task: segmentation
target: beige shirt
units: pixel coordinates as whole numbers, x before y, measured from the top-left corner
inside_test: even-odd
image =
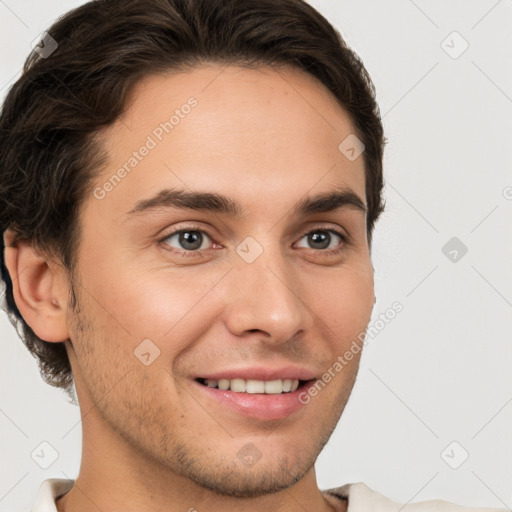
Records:
[[[399,512],[406,505],[391,500],[371,489],[363,483],[359,482],[345,485],[337,488],[327,490],[322,492],[348,500],[347,512]],[[43,481],[39,489],[37,498],[30,512],[57,512],[55,500],[70,490],[74,483],[74,480],[52,478]],[[507,509],[500,509],[464,507],[442,500],[431,500],[408,504],[404,512],[505,512]]]

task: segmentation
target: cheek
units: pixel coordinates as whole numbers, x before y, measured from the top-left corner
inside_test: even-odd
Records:
[[[353,340],[364,330],[370,320],[374,302],[374,292],[373,273],[365,269],[344,269],[337,276],[331,276],[327,279],[318,280],[308,288],[308,302],[321,321],[325,324],[329,338],[335,337],[336,343],[345,343]]]
[[[161,349],[172,341],[173,350],[178,351],[182,349],[179,341],[190,338],[190,329],[197,331],[213,322],[217,311],[213,309],[216,282],[218,283],[224,272],[218,270],[200,271],[191,267],[178,269],[158,268],[149,270],[131,265],[115,270],[109,278],[109,286],[104,286],[105,279],[95,278],[95,286],[103,304],[107,305],[111,316],[105,320],[125,338],[128,336],[136,344],[147,338],[152,339]]]

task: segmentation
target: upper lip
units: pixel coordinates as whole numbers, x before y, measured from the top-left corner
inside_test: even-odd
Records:
[[[293,366],[271,367],[256,367],[232,368],[218,371],[211,373],[199,375],[195,378],[209,379],[216,380],[225,379],[232,380],[230,379],[240,378],[248,380],[257,380],[268,381],[282,379],[312,380],[316,378],[314,373],[304,368]]]

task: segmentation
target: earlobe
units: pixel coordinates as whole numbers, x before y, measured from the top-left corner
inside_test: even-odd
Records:
[[[38,337],[48,342],[62,342],[69,338],[66,319],[67,292],[60,274],[62,270],[56,265],[50,262],[27,240],[20,240],[14,241],[13,231],[7,230],[4,235],[4,261],[12,282],[13,294],[17,306],[24,319]]]

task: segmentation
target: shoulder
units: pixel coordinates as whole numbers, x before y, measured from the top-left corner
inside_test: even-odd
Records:
[[[413,503],[402,503],[396,502],[379,493],[369,488],[366,484],[361,482],[357,483],[346,484],[340,487],[329,489],[322,492],[334,495],[348,500],[348,507],[347,512],[397,512],[407,505],[403,512],[493,512],[505,512],[507,509],[466,507],[442,500],[431,500]]]
[[[74,483],[73,479],[67,479],[51,478],[43,481],[39,488],[35,501],[31,510],[31,512],[58,512],[55,504],[55,500],[70,490]]]

